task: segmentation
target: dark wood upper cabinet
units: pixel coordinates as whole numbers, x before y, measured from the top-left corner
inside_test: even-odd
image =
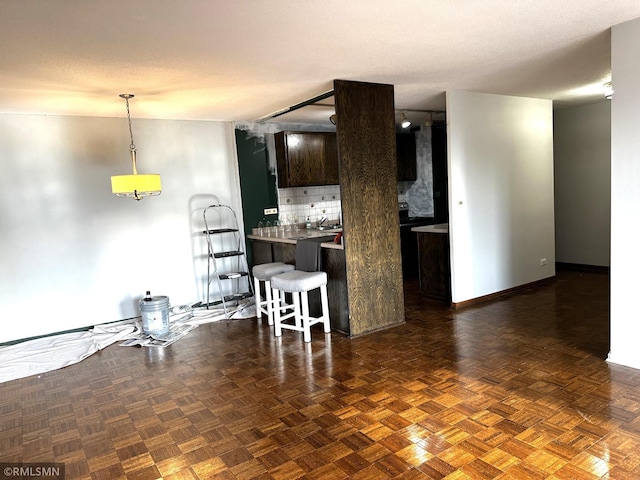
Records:
[[[414,132],[396,132],[397,169],[398,181],[415,181],[417,177],[416,150],[416,140]]]
[[[332,132],[324,135],[324,156],[325,180],[327,185],[339,185],[339,178],[338,155],[336,134]]]
[[[334,185],[339,185],[339,176],[336,134],[332,132],[280,132],[275,134],[275,140],[278,175],[278,187],[283,188],[307,186]],[[416,154],[416,138],[413,132],[398,132],[396,135],[397,181],[415,181],[417,177]]]
[[[282,188],[306,186],[334,185],[339,183],[338,162],[336,136],[334,132],[280,132],[275,134],[275,141],[278,176],[278,187]]]

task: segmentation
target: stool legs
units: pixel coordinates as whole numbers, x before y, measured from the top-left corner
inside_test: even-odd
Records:
[[[317,323],[323,323],[323,329],[324,333],[330,333],[331,329],[330,324],[327,289],[326,285],[320,285],[320,291],[322,312],[320,317],[311,317],[309,311],[308,291],[296,292],[291,292],[293,307],[293,311],[282,316],[282,311],[286,309],[284,299],[285,292],[274,288],[272,294],[272,298],[282,298],[280,304],[275,303],[273,308],[274,328],[274,336],[281,337],[283,328],[303,332],[303,336],[304,342],[311,342],[311,332],[310,328]],[[292,324],[286,324],[282,322],[292,318],[295,322]]]
[[[274,337],[278,337],[282,336],[281,319],[281,306],[277,305],[273,312],[274,326]],[[273,290],[273,296],[279,295],[279,292],[277,290]]]
[[[298,326],[303,325],[303,338],[305,342],[311,342],[311,335],[309,321],[309,313],[308,292],[304,291],[299,294],[302,298],[302,313],[298,307],[296,310],[296,325]]]
[[[299,292],[291,292],[292,305],[287,305],[285,301],[285,292],[272,288],[272,298],[280,298],[280,302],[275,304],[273,309],[274,329],[274,336],[279,337],[282,335],[282,328],[303,331],[303,326],[300,314],[300,296]],[[283,324],[283,320],[294,319],[294,325]],[[287,310],[292,310],[288,313],[284,314],[282,313]]]
[[[273,325],[273,310],[274,302],[271,295],[272,293],[270,281],[265,281],[265,291],[266,303],[267,313],[268,325]]]
[[[298,292],[294,292],[292,295],[294,307],[293,314],[294,319],[296,327],[300,329],[304,326],[301,320],[300,313],[300,308],[301,304],[300,295]]]
[[[269,325],[273,325],[273,308],[274,302],[272,298],[272,291],[269,279],[264,281],[263,280],[265,291],[265,300],[262,299],[260,291],[260,281],[254,276],[254,286],[255,290],[254,295],[254,300],[256,308],[256,313],[257,319],[261,319],[263,313],[266,314]]]
[[[252,270],[254,283],[254,299],[256,310],[256,318],[261,320],[262,314],[266,314],[269,325],[273,325],[273,311],[274,307],[277,303],[278,297],[272,297],[271,278],[276,275],[286,273],[294,270],[294,266],[278,262],[255,265]],[[264,285],[264,299],[261,294],[261,281]]]
[[[324,333],[330,333],[331,329],[330,323],[328,301],[328,294],[326,285],[322,285],[320,288],[321,295],[322,313],[322,317],[323,327]]]
[[[253,284],[254,286],[254,304],[256,308],[256,316],[258,320],[260,320],[263,312],[262,313],[261,305],[262,303],[260,291],[260,283],[258,279],[254,276],[253,278],[254,282]]]

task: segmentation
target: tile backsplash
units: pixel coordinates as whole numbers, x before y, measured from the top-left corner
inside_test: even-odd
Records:
[[[331,221],[340,221],[341,215],[341,209],[340,186],[321,186],[278,189],[279,220],[291,223],[305,223],[307,216],[314,223],[325,216]],[[398,182],[398,202],[407,202],[407,193],[415,182],[411,181]]]
[[[330,185],[326,186],[301,187],[291,188],[278,188],[279,218],[281,222],[286,221],[289,223],[304,223],[308,216],[313,224],[323,217],[327,217],[331,221],[339,221],[341,211],[340,188],[338,185]]]
[[[304,223],[308,216],[313,224],[325,216],[332,222],[341,220],[341,207],[340,186],[322,186],[287,188],[278,188],[279,221],[290,223]],[[420,183],[420,178],[418,182],[410,181],[398,182],[397,186],[398,202],[407,202],[413,200],[412,193],[416,184]],[[426,202],[430,210],[425,213],[421,211],[417,216],[433,216],[433,199],[420,199],[421,203]]]

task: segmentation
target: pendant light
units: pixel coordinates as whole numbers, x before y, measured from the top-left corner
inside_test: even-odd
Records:
[[[161,180],[159,174],[138,174],[136,163],[136,149],[133,138],[129,105],[129,99],[134,98],[134,94],[120,94],[119,96],[125,100],[130,137],[130,152],[133,170],[133,174],[129,175],[121,175],[111,176],[112,193],[119,197],[133,198],[138,201],[147,196],[156,196],[161,194]]]

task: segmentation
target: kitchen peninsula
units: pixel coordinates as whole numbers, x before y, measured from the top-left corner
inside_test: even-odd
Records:
[[[345,255],[342,243],[335,243],[334,239],[341,230],[295,229],[288,232],[280,232],[269,235],[256,235],[252,234],[247,236],[251,241],[252,253],[254,264],[280,262],[295,265],[296,255],[296,247],[299,240],[313,239],[319,243],[321,254],[321,269],[327,273],[327,289],[329,300],[329,312],[332,329],[350,336],[349,311],[347,289]],[[310,299],[313,308],[314,301],[314,297],[317,292],[310,292]]]
[[[395,116],[393,86],[334,79],[335,116],[339,120],[336,124],[336,147],[338,156],[339,189],[341,218],[346,236],[343,240],[344,249],[328,247],[331,242],[321,242],[322,269],[328,273],[329,307],[333,328],[355,337],[404,323],[405,319],[400,239],[399,235],[388,235],[389,231],[399,229],[398,207],[389,203],[398,195]],[[273,261],[295,262],[296,238],[258,237],[248,234],[257,221],[244,225],[248,230],[246,238],[251,241],[252,264]]]

